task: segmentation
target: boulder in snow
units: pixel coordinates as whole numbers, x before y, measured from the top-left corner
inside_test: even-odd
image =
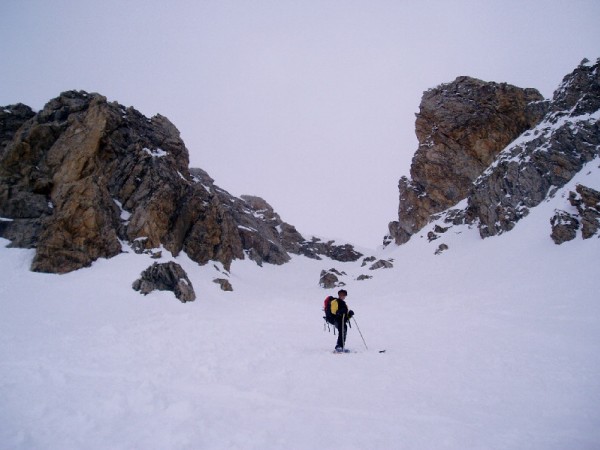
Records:
[[[229,280],[222,278],[217,278],[213,280],[213,282],[220,285],[221,290],[229,292],[233,291],[233,288]]]
[[[555,244],[559,245],[565,242],[575,239],[579,225],[577,218],[566,212],[561,210],[556,210],[554,215],[550,220],[551,226],[552,228],[551,237]]]
[[[333,268],[327,271],[323,270],[321,271],[320,276],[319,285],[325,289],[329,289],[337,287],[345,286],[345,283],[339,280],[338,276],[343,276],[347,274],[344,272],[340,272]]]
[[[175,296],[182,302],[194,301],[196,297],[193,286],[186,273],[179,264],[172,262],[166,263],[155,263],[149,267],[141,274],[141,278],[135,281],[132,286],[134,290],[139,291],[145,295],[155,290],[166,290],[174,292]]]

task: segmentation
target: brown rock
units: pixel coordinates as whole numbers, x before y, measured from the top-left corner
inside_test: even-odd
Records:
[[[576,238],[577,231],[579,228],[579,221],[569,213],[560,210],[556,210],[554,215],[550,221],[552,229],[551,236],[552,240],[558,245]]]
[[[289,253],[318,255],[326,255],[334,259],[345,260],[360,257],[352,246],[324,243],[312,246],[293,226],[283,222],[268,203],[259,197],[247,196],[236,198],[214,184],[214,180],[201,169],[188,170],[188,153],[176,127],[164,116],[145,117],[133,108],[126,108],[97,94],[69,91],[52,100],[37,115],[23,106],[7,107],[0,112],[0,217],[6,218],[0,224],[0,236],[11,239],[11,245],[37,248],[32,270],[63,273],[87,266],[100,257],[110,258],[121,251],[121,242],[129,243],[136,253],[155,253],[151,250],[162,246],[176,256],[182,251],[199,264],[219,260],[228,271],[233,260],[248,257],[258,263],[282,264],[290,260]]]
[[[228,292],[234,291],[233,290],[233,288],[229,280],[221,278],[217,278],[213,280],[213,282],[220,285],[221,290]]]
[[[370,270],[386,269],[393,268],[393,263],[390,261],[382,260],[378,260],[377,262],[372,265],[369,269]]]
[[[336,287],[340,287],[346,284],[338,278],[346,275],[346,272],[340,272],[334,268],[327,270],[321,270],[319,284],[322,288],[326,289],[330,289]]]
[[[42,221],[43,228],[38,238],[37,251],[32,264],[32,270],[41,272],[62,273],[78,268],[88,266],[98,258],[109,258],[121,253],[121,246],[117,234],[119,211],[106,190],[96,184],[91,176],[76,183],[59,184],[54,196],[55,204],[55,212]]]
[[[536,125],[546,109],[539,103],[543,98],[535,89],[522,89],[503,83],[490,83],[468,77],[458,77],[454,82],[437,87],[424,93],[416,121],[416,130],[419,146],[411,165],[411,180],[405,177],[401,178],[399,185],[400,194],[399,221],[390,223],[389,232],[399,244],[405,242],[428,222],[431,215],[442,211],[466,198],[473,183],[490,164],[501,150],[524,131]]]
[[[172,262],[166,263],[155,263],[144,271],[139,279],[134,282],[132,286],[133,289],[140,292],[145,295],[155,290],[163,290],[172,291],[179,300],[183,303],[196,300],[196,296],[192,284],[183,268],[179,264]]]
[[[571,192],[569,198],[570,203],[578,209],[582,227],[582,235],[583,239],[588,239],[598,234],[600,229],[600,192],[588,187],[578,184],[576,187],[576,193]]]

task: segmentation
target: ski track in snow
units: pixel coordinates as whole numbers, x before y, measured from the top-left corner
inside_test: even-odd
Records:
[[[536,208],[509,233],[481,241],[475,228],[453,227],[437,242],[416,236],[407,245],[378,251],[378,258],[394,258],[394,268],[370,272],[356,264],[294,258],[288,265],[258,267],[250,261],[234,261],[230,279],[236,291],[224,294],[211,279],[222,275],[210,264],[200,267],[182,255],[176,259],[187,272],[199,299],[183,305],[168,292],[155,292],[145,297],[131,289],[131,284],[153,260],[130,252],[64,276],[28,272],[33,251],[0,247],[1,306],[0,325],[0,448],[15,449],[216,449],[313,449],[600,449],[600,303],[597,292],[600,239],[576,240],[557,246],[551,241],[549,219],[554,208],[569,209],[565,192],[579,182],[600,189],[597,161],[551,199]],[[368,345],[367,351],[354,325],[349,331],[347,346],[356,353],[331,355],[336,336],[324,331],[320,308],[324,297],[332,292],[317,288],[319,271],[333,267],[349,273],[348,300]],[[432,254],[442,240],[450,249],[437,257]],[[371,281],[351,281],[362,272],[375,276]]]

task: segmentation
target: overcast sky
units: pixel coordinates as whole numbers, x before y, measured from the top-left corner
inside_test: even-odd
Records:
[[[600,56],[600,0],[539,1],[511,0],[493,1],[357,1],[347,0],[247,1],[0,0],[0,106],[21,102],[38,109],[65,90],[78,89],[99,93],[150,116],[159,113],[168,117],[179,129],[189,151],[191,166],[204,168],[222,188],[235,195],[250,194],[264,197],[284,219],[303,233],[342,239],[372,248],[380,244],[390,221],[397,218],[399,177],[408,173],[417,144],[413,125],[423,91],[463,75],[537,89],[549,98],[564,76],[573,70],[585,56],[593,61]]]

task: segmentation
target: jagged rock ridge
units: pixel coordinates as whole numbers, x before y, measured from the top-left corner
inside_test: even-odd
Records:
[[[265,201],[257,197],[236,198],[217,186],[207,173],[200,169],[190,169],[188,152],[176,127],[165,116],[146,117],[133,108],[127,108],[100,95],[69,91],[52,100],[37,114],[21,104],[0,109],[0,236],[11,240],[11,246],[36,248],[32,269],[37,271],[63,273],[87,266],[97,259],[114,257],[128,244],[140,251],[162,247],[176,255],[183,251],[201,265],[213,260],[221,262],[228,269],[233,260],[248,257],[259,263],[283,264],[290,259],[289,252],[317,258],[325,254],[335,259],[356,261],[361,255],[352,248],[329,242],[316,247],[314,238],[306,239],[291,225],[284,222]]]
[[[445,224],[476,223],[483,238],[509,230],[535,206],[569,181],[588,162],[600,154],[600,92],[598,60],[594,65],[585,60],[572,73],[566,76],[550,101],[542,101],[536,91],[474,80],[462,77],[449,84],[425,93],[417,121],[417,133],[420,145],[415,155],[411,169],[412,181],[402,177],[400,184],[399,220],[389,224],[390,234],[399,245],[444,211]],[[467,206],[462,209],[448,209],[467,198]],[[436,239],[436,232],[431,232],[428,239]],[[480,99],[482,92],[487,100],[482,103]],[[514,107],[504,109],[511,100]],[[489,101],[490,91],[494,101]],[[453,119],[451,111],[457,113]]]
[[[594,65],[585,60],[575,71],[565,77],[553,97],[547,114],[534,129],[524,134],[504,150],[474,184],[469,197],[466,212],[466,222],[477,223],[482,237],[492,236],[511,230],[517,222],[528,214],[530,210],[567,183],[589,162],[600,155],[600,59]]]

